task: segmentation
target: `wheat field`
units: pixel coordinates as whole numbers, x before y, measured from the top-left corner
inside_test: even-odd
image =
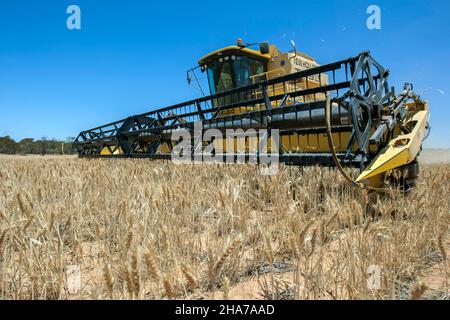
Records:
[[[279,173],[273,176],[262,175],[258,167],[251,165],[176,165],[170,162],[143,160],[89,160],[72,157],[0,156],[0,299],[447,299],[449,289],[449,223],[450,165],[444,164],[422,166],[417,188],[407,195],[394,191],[385,195],[370,196],[350,188],[335,170],[319,168],[302,168],[282,166]]]

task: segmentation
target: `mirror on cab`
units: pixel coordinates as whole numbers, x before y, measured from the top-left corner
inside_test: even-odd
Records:
[[[269,54],[270,48],[269,49],[269,44],[266,40],[265,42],[260,43],[260,53],[263,54]]]

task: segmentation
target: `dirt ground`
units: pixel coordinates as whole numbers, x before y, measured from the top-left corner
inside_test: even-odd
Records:
[[[273,271],[249,278],[231,287],[228,296],[228,300],[253,300],[270,299],[275,297],[269,296],[264,288],[270,283],[274,282],[279,284],[279,288],[278,299],[289,298],[282,296],[290,293],[286,290],[282,290],[287,286],[292,286],[295,281],[295,270],[291,271],[280,272],[274,264]],[[405,292],[401,295],[403,299],[409,299],[411,295],[411,291],[417,286],[424,285],[426,289],[421,298],[423,300],[438,300],[450,298],[450,287],[447,279],[450,272],[450,267],[447,261],[438,259],[433,262],[434,258],[430,258],[429,267],[419,274],[416,278],[405,284]],[[341,238],[333,241],[326,247],[325,261],[331,261],[336,256],[339,249],[339,241],[344,240]],[[217,290],[212,294],[207,295],[205,299],[223,299],[224,295],[222,291]],[[450,256],[450,239],[446,239],[443,245],[445,249],[447,256]],[[328,299],[334,299],[333,295],[325,298]],[[327,264],[324,265],[327,269]]]

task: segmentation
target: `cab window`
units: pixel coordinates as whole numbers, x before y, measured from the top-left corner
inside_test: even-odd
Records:
[[[264,64],[260,61],[249,58],[245,56],[237,56],[234,62],[234,71],[236,83],[236,87],[242,87],[251,84],[250,77],[256,75],[260,74],[264,72]]]
[[[211,94],[219,93],[251,84],[251,77],[255,75],[263,73],[265,70],[264,63],[246,56],[232,56],[230,57],[222,58],[221,61],[215,61],[211,62],[207,65],[208,73],[208,80]]]
[[[212,94],[220,93],[234,88],[233,74],[232,65],[230,60],[222,62],[215,62],[209,65],[208,70],[208,77],[210,89]]]

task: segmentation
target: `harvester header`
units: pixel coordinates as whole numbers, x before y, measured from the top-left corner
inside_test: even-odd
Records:
[[[369,52],[363,52],[353,57],[320,66],[313,58],[296,50],[283,53],[275,46],[264,42],[259,45],[259,50],[251,49],[251,45],[238,41],[237,45],[228,46],[210,53],[200,59],[198,68],[207,74],[210,95],[131,117],[81,132],[75,142],[80,157],[144,157],[158,159],[171,159],[172,152],[179,141],[172,139],[174,132],[181,130],[193,131],[200,124],[201,130],[216,129],[222,132],[233,129],[277,130],[278,161],[293,165],[311,165],[336,166],[353,185],[379,189],[393,181],[408,189],[413,186],[418,174],[417,157],[427,133],[429,112],[427,103],[414,93],[410,84],[406,84],[398,95],[388,83],[389,71],[372,58]],[[252,142],[259,143],[258,136],[246,136],[243,147],[231,146],[220,139],[213,140],[213,153],[226,156],[244,155],[247,160],[259,155],[251,148]],[[341,167],[345,166],[356,167],[361,171],[359,177],[354,182]],[[195,149],[185,151],[194,159]]]

